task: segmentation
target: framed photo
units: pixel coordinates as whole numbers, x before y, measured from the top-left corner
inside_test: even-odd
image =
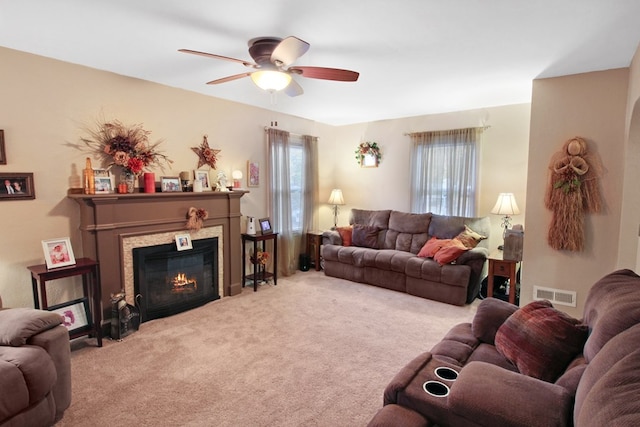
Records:
[[[94,169],[94,176],[95,192],[96,194],[109,193],[114,193],[114,182],[113,177],[108,170],[100,169]]]
[[[161,177],[161,192],[182,192],[182,186],[179,177]]]
[[[5,148],[4,136],[4,132],[1,128],[0,131],[0,164],[7,164]]]
[[[61,238],[45,240],[42,241],[42,245],[46,263],[48,269],[61,267],[75,265],[76,263],[69,237]]]
[[[208,170],[194,170],[194,180],[198,180],[202,182],[202,185],[203,191],[211,191],[211,184]]]
[[[35,193],[33,179],[33,173],[0,173],[0,201],[11,200],[16,200],[35,199]]]
[[[78,332],[83,332],[91,329],[91,319],[88,302],[88,298],[82,298],[49,307],[48,310],[59,314],[63,320],[63,324],[68,330],[70,335],[74,334]]]
[[[181,234],[175,236],[176,246],[178,251],[193,249],[192,242],[191,238],[189,234]]]
[[[269,218],[261,218],[263,219],[259,219],[259,222],[262,234],[268,234],[273,233],[272,227]]]
[[[259,181],[259,163],[255,162],[247,161],[247,183],[248,187],[258,187],[260,182]]]

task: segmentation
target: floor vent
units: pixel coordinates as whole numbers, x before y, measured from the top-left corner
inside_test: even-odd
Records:
[[[548,300],[553,303],[574,307],[576,307],[577,292],[573,291],[569,291],[557,289],[534,286],[534,300],[540,300],[544,299]]]

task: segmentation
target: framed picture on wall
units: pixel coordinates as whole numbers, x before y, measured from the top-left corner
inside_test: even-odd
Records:
[[[0,201],[13,200],[35,199],[35,195],[33,179],[33,173],[0,173]]]
[[[0,164],[7,164],[5,149],[4,135],[4,131],[0,128]]]
[[[248,187],[258,187],[260,183],[259,174],[259,163],[255,162],[248,161],[247,168],[247,183]]]

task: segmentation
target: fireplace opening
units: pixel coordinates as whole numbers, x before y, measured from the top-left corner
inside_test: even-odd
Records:
[[[220,298],[218,291],[218,237],[204,239],[192,240],[193,249],[178,251],[175,243],[133,248],[134,289],[136,304],[140,309],[140,316],[142,322],[175,314],[195,308]]]

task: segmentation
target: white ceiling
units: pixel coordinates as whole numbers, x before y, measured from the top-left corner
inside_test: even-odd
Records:
[[[640,39],[640,1],[632,0],[247,0],[0,0],[0,46],[16,49],[187,90],[336,125],[530,102],[532,79],[629,66]],[[210,80],[247,71],[241,64],[180,53],[176,50],[185,48],[250,60],[246,41],[257,36],[287,37],[292,34],[312,44],[310,50],[293,64],[351,69],[361,73],[355,84],[295,77],[306,93],[293,99],[279,93],[274,100],[246,78],[215,86],[204,84]]]

